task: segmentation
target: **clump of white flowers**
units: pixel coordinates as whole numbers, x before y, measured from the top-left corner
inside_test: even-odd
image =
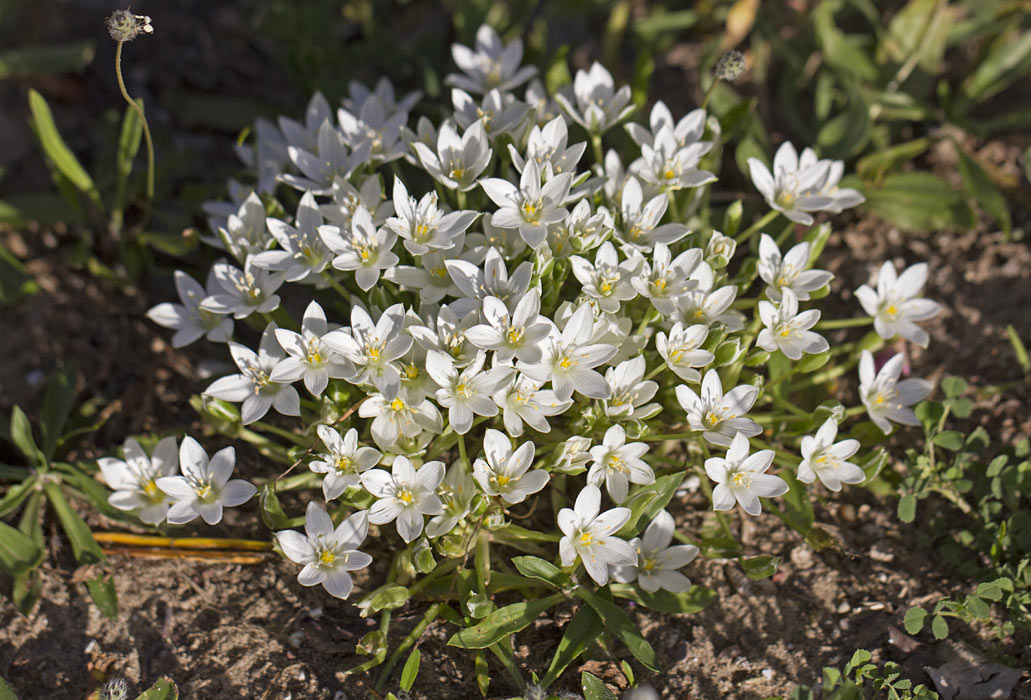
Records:
[[[219,429],[255,443],[271,459],[303,468],[276,488],[300,489],[307,506],[305,535],[283,528],[276,537],[285,556],[303,566],[298,580],[344,598],[352,592],[351,572],[372,562],[358,548],[369,535],[369,550],[391,557],[388,583],[361,601],[363,614],[398,605],[417,591],[458,596],[479,623],[504,588],[531,599],[595,584],[648,603],[688,593],[690,582],[680,570],[708,548],[676,530],[685,510],[702,504],[729,534],[725,510],[759,516],[763,502],[818,480],[831,490],[862,481],[873,443],[836,438],[842,422],[864,410],[881,429],[916,422],[911,406],[931,391],[924,380],[900,379],[905,357],[899,353],[878,371],[873,351],[895,335],[926,346],[927,334],[915,325],[939,309],[919,296],[927,274],[921,265],[898,276],[890,262],[856,294],[869,318],[825,319],[819,307],[833,277],[816,266],[831,226],[812,226],[819,212],[837,213],[864,201],[857,191],[838,187],[844,164],[782,144],[770,167],[751,158],[750,174],[765,203],[760,224],[741,230],[742,204],[714,215],[705,192],[722,170],[719,119],[699,109],[679,119],[658,102],[646,127],[624,123],[633,109],[628,88],[597,63],[553,96],[521,64],[522,47],[483,27],[473,47],[455,46],[452,109],[439,124],[412,114],[420,96],[357,85],[335,113],[321,94],[313,97],[304,121],[261,122],[243,152],[251,184],[230,187],[232,201],[207,205],[214,231],[204,241],[217,251],[210,271],[176,272],[181,304],[161,304],[149,313],[182,346],[206,336],[237,367],[211,383],[201,401]],[[211,459],[188,437],[181,449],[182,476],[170,476],[168,442],[149,459],[136,444],[127,443],[125,461],[103,463],[115,508],[136,508],[145,522],[219,521],[222,506],[240,505],[255,488],[229,479],[234,455],[224,449]],[[827,394],[828,381],[858,367],[862,407],[847,410]],[[623,123],[635,145],[632,152],[603,151],[605,137]],[[873,323],[876,330],[860,343],[845,343],[838,330]],[[693,473],[703,477],[698,495],[675,501],[678,488]],[[719,70],[737,75],[741,56]],[[495,589],[490,568],[506,571]],[[526,577],[514,584],[513,563]]]

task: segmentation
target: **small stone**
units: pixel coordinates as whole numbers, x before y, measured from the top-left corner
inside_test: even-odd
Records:
[[[771,680],[775,674],[774,670],[769,668],[764,668],[761,672],[762,677],[767,680]]]
[[[869,554],[870,558],[876,561],[887,563],[891,562],[896,558],[894,554],[885,550],[880,549],[876,544],[870,547]]]
[[[855,507],[848,503],[840,505],[839,514],[842,519],[847,522],[852,523],[856,522],[857,516]]]
[[[839,604],[836,610],[838,614],[845,614],[851,611],[851,605],[847,601],[843,601],[843,602]]]
[[[790,554],[790,560],[795,567],[800,570],[806,570],[812,568],[814,564],[813,554],[810,548],[806,546],[798,546],[793,548]]]

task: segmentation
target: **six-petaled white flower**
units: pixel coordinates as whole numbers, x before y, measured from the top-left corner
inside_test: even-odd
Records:
[[[759,388],[749,385],[740,385],[724,394],[719,374],[714,368],[706,372],[702,381],[699,394],[684,384],[676,387],[676,396],[680,404],[687,414],[688,423],[693,430],[703,431],[702,435],[710,443],[727,447],[739,432],[748,438],[762,433],[762,428],[756,423],[745,415],[758,399]]]
[[[286,356],[276,337],[277,328],[273,322],[265,330],[257,353],[241,344],[230,342],[229,349],[233,359],[241,373],[218,379],[205,390],[205,395],[231,402],[241,402],[241,422],[245,425],[261,419],[272,406],[281,414],[291,416],[300,415],[300,402],[298,393],[291,385],[274,382],[271,377],[276,367]]]
[[[903,425],[918,426],[920,422],[911,407],[928,396],[933,389],[933,384],[925,379],[911,378],[899,381],[905,362],[905,356],[901,353],[894,355],[876,372],[873,354],[864,349],[859,365],[860,396],[872,421],[886,434],[892,433],[892,421]]]
[[[214,454],[210,459],[201,445],[193,437],[185,436],[179,448],[179,467],[181,475],[158,477],[155,484],[174,501],[166,516],[170,524],[186,524],[199,516],[210,526],[221,522],[224,507],[232,507],[242,505],[258,491],[253,484],[241,479],[230,479],[235,466],[235,451],[233,447],[226,447]]]
[[[857,465],[848,461],[860,448],[860,442],[855,439],[846,439],[835,443],[838,427],[833,417],[827,419],[814,436],[802,436],[800,448],[803,459],[798,469],[798,479],[805,483],[812,483],[818,478],[831,491],[840,491],[842,484],[860,483],[866,479],[865,472]]]
[[[755,516],[761,513],[760,497],[772,497],[782,495],[788,491],[788,484],[779,477],[765,473],[772,464],[775,452],[769,449],[750,454],[748,438],[742,433],[737,433],[731,442],[725,457],[711,457],[705,461],[705,472],[717,485],[713,488],[712,495],[714,511],[730,510],[737,502],[747,514]]]
[[[876,290],[867,285],[862,286],[855,292],[865,312],[873,317],[875,330],[882,338],[889,339],[897,335],[926,348],[929,342],[929,335],[913,322],[930,319],[939,313],[941,305],[931,300],[918,297],[927,279],[927,264],[919,263],[908,268],[898,276],[892,261],[885,261],[880,269]]]
[[[529,495],[539,492],[547,483],[549,479],[548,473],[541,469],[530,470],[534,459],[534,443],[525,442],[513,451],[510,439],[500,431],[488,429],[484,435],[483,444],[485,459],[477,459],[473,465],[473,476],[484,492],[490,496],[498,496],[508,504],[516,504],[522,502]]]
[[[305,519],[305,535],[293,530],[280,531],[274,534],[279,545],[289,560],[305,565],[297,577],[299,583],[304,586],[322,585],[329,594],[337,598],[346,599],[352,591],[353,583],[350,572],[368,567],[373,561],[372,556],[357,549],[367,537],[369,520],[367,511],[359,511],[349,516],[334,528],[331,518],[322,506],[313,501],[308,504]]]
[[[765,291],[770,300],[779,302],[783,290],[790,289],[800,301],[804,301],[810,299],[810,292],[820,289],[834,277],[831,273],[821,270],[809,270],[810,244],[804,241],[794,246],[782,257],[780,251],[772,237],[764,233],[760,236],[758,271],[759,275],[768,286]]]
[[[348,361],[332,350],[321,338],[329,332],[324,310],[317,302],[312,301],[305,311],[302,321],[301,334],[280,327],[275,330],[276,340],[289,356],[277,363],[269,376],[270,381],[287,384],[303,379],[306,388],[315,396],[320,396],[325,389],[330,378],[338,379],[355,375],[355,371]]]
[[[791,288],[783,288],[779,306],[764,300],[758,301],[758,313],[765,327],[760,332],[756,341],[757,345],[771,352],[779,350],[787,357],[793,360],[799,360],[803,353],[816,354],[830,349],[826,338],[810,330],[819,321],[820,311],[815,309],[798,312],[798,300]]]
[[[382,456],[378,450],[366,446],[358,447],[358,431],[354,428],[349,429],[343,437],[333,428],[324,424],[318,426],[317,433],[328,451],[317,454],[318,459],[312,461],[309,465],[312,472],[325,474],[322,484],[324,495],[327,501],[337,498],[348,488],[356,486],[360,483],[360,475],[377,464]]]
[[[684,593],[691,589],[691,581],[678,570],[693,561],[700,552],[697,546],[690,544],[670,546],[675,530],[674,518],[664,509],[652,521],[645,530],[643,537],[630,540],[630,544],[637,553],[638,560],[636,566],[620,566],[612,568],[612,579],[622,583],[631,583],[636,581],[642,590],[652,593],[662,589],[675,593]]]
[[[649,450],[645,442],[626,443],[626,433],[620,425],[614,425],[607,430],[604,436],[602,445],[592,447],[590,451],[593,462],[587,474],[588,483],[599,487],[604,483],[609,494],[615,503],[622,503],[626,500],[630,483],[645,485],[654,483],[655,477],[652,468],[640,458]]]
[[[629,520],[631,513],[630,508],[618,507],[600,513],[601,493],[597,486],[587,484],[578,495],[573,508],[563,508],[558,512],[557,521],[563,535],[559,542],[559,551],[562,565],[569,568],[579,559],[592,579],[599,585],[605,585],[609,579],[609,567],[637,565],[637,553],[628,542],[614,535]]]
[[[417,470],[407,457],[399,455],[394,458],[391,473],[381,469],[373,469],[361,474],[362,485],[378,499],[369,509],[369,522],[380,525],[396,520],[396,529],[405,542],[411,542],[423,532],[425,515],[437,515],[443,512],[443,504],[435,492],[445,476],[444,464],[439,461],[426,462]]]
[[[157,479],[174,475],[178,469],[178,452],[175,436],[162,439],[155,447],[153,453],[149,458],[137,441],[131,438],[124,442],[124,460],[107,457],[99,458],[98,464],[108,485],[113,491],[108,498],[108,503],[119,510],[127,511],[138,510],[138,518],[145,523],[155,525],[164,521],[169,508],[170,498],[157,485]]]

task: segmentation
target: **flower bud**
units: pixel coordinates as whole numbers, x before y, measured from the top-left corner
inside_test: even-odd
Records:
[[[150,16],[136,15],[127,10],[117,10],[106,19],[106,25],[113,40],[117,42],[124,42],[131,41],[141,34],[150,34],[154,32]]]
[[[745,56],[742,52],[735,50],[731,50],[721,56],[714,70],[714,74],[717,79],[732,82],[737,80],[744,72],[746,68],[746,60]]]

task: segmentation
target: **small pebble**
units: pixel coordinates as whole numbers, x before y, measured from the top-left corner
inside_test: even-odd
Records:
[[[790,558],[793,565],[800,570],[806,570],[812,568],[814,564],[813,554],[810,548],[806,546],[798,546],[793,548],[790,554]]]
[[[767,680],[771,680],[775,674],[774,670],[769,668],[764,668],[761,672],[762,677]]]

